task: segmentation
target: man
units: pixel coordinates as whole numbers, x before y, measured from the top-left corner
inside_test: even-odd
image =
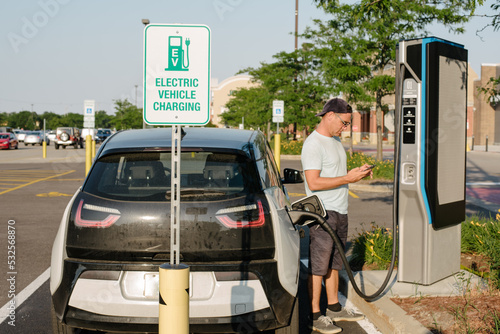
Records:
[[[316,194],[322,201],[327,212],[327,222],[337,234],[344,247],[347,239],[348,227],[347,211],[348,205],[348,184],[357,182],[367,176],[372,176],[372,171],[366,165],[347,171],[347,159],[345,151],[339,137],[343,129],[349,126],[351,122],[352,108],[343,99],[335,98],[328,101],[321,112],[316,115],[323,117],[316,129],[304,142],[301,159],[306,181],[305,187],[307,195]],[[321,333],[339,333],[342,329],[334,324],[335,321],[358,321],[365,317],[361,314],[355,314],[343,308],[340,304],[338,298],[339,271],[343,265],[339,251],[335,247],[331,236],[321,228],[319,224],[310,225],[309,291],[311,302],[312,322],[311,329]],[[320,298],[323,280],[324,280],[328,303],[325,316],[320,313]]]

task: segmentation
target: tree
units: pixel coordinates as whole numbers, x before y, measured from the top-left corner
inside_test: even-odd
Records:
[[[16,128],[28,130],[34,130],[36,125],[36,113],[34,113],[30,111],[21,111],[21,112],[9,114],[8,122],[10,127],[16,129]]]
[[[60,122],[61,120],[60,126],[67,127],[72,127],[83,128],[83,124],[84,118],[83,114],[75,113],[67,113],[62,116]]]
[[[142,128],[143,123],[142,114],[142,109],[138,108],[126,99],[124,100],[115,100],[115,109],[116,111],[114,121],[112,122],[115,128],[119,130],[130,129],[137,129]]]
[[[61,126],[61,115],[53,113],[54,112],[44,112],[40,118],[41,120],[41,126],[43,129],[43,121],[45,118],[45,123],[46,129],[55,129],[60,126]]]
[[[289,53],[281,52],[273,56],[276,60],[273,64],[261,63],[261,67],[242,70],[253,77],[253,81],[259,83],[258,87],[247,88],[236,91],[233,97],[226,106],[229,110],[222,115],[223,119],[230,125],[235,125],[241,121],[241,117],[245,117],[245,123],[255,127],[259,126],[263,127],[272,120],[272,100],[283,100],[285,107],[283,127],[294,123],[294,131],[297,124],[312,127],[319,121],[314,117],[315,112],[321,109],[327,95],[327,90],[321,80],[321,76],[317,72],[320,64],[313,58],[307,44],[302,49]]]
[[[326,24],[319,24],[319,30],[308,30],[307,36],[315,41],[316,53],[320,58],[325,68],[323,70],[329,82],[336,86],[336,90],[344,93],[348,102],[375,101],[376,109],[377,143],[377,159],[382,161],[382,127],[383,111],[382,97],[394,93],[394,76],[384,72],[395,65],[395,48],[398,41],[402,39],[415,38],[417,34],[428,33],[425,28],[432,23],[442,23],[452,31],[459,33],[464,31],[463,24],[468,21],[477,4],[482,4],[483,0],[439,0],[430,2],[409,0],[362,0],[354,4],[342,4],[337,0],[315,0],[327,13],[333,16]],[[372,98],[365,98],[368,94]]]
[[[95,124],[96,128],[111,128],[113,123],[113,116],[107,115],[106,111],[102,110],[98,111],[96,111],[95,116]]]

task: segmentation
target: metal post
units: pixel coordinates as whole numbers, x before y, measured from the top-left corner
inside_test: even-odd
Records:
[[[47,155],[47,146],[45,134],[46,130],[46,121],[44,118],[43,122],[43,126],[42,143],[43,149],[42,151],[43,159],[45,159]]]
[[[486,135],[486,146],[485,151],[488,152],[488,135]]]
[[[88,175],[89,172],[91,167],[92,159],[91,152],[91,148],[92,144],[91,143],[92,139],[90,134],[86,136],[86,141],[85,146],[86,152],[86,156],[85,167],[86,165],[85,171],[85,175]]]
[[[281,170],[280,167],[280,140],[279,127],[279,123],[277,123],[277,132],[275,136],[275,147],[274,151],[276,164],[279,171]]]
[[[171,179],[171,233],[170,237],[171,241],[170,256],[170,265],[179,264],[180,260],[179,247],[179,243],[180,231],[179,227],[180,213],[179,209],[180,203],[180,160],[181,138],[181,127],[177,125],[172,125],[172,138],[171,161],[171,172],[173,173]]]
[[[473,134],[472,139],[471,151],[472,150],[474,150],[474,140],[475,138]]]
[[[189,267],[180,263],[180,255],[179,251],[180,237],[180,190],[181,134],[181,126],[172,125],[171,171],[171,219],[170,232],[171,236],[170,259],[170,264],[166,263],[160,266],[159,273],[159,334],[165,334],[175,333],[178,334],[189,334]]]

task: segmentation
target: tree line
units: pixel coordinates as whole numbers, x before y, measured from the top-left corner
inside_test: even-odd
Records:
[[[5,112],[0,113],[0,125],[8,126],[14,129],[35,130],[43,129],[43,124],[45,119],[45,129],[55,129],[58,127],[72,127],[83,128],[84,122],[84,118],[83,113],[69,113],[62,115],[47,111],[42,113],[27,111],[21,111],[19,112],[13,112],[9,113]],[[122,100],[115,100],[115,115],[109,115],[103,110],[95,111],[95,128],[109,128],[118,130],[129,129],[138,129],[143,127],[143,123],[142,108],[138,108],[126,99]]]

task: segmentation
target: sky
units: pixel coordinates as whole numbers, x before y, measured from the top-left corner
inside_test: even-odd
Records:
[[[82,113],[84,100],[96,100],[96,110],[104,110],[109,114],[114,114],[114,100],[127,99],[142,106],[143,56],[143,39],[144,25],[141,19],[149,19],[151,23],[205,24],[211,29],[211,77],[220,82],[245,68],[259,66],[261,62],[273,62],[272,56],[282,51],[292,52],[294,48],[295,8],[294,0],[130,0],[19,0],[15,1],[2,1],[0,15],[0,112],[16,112],[24,110],[32,110],[40,114],[47,111],[63,114],[71,112]],[[469,61],[473,69],[480,75],[480,68],[482,63],[495,64],[500,63],[500,31],[494,32],[490,27],[478,37],[475,32],[489,22],[487,18],[478,18],[466,25],[467,32],[463,35],[452,35],[439,26],[430,27],[431,35],[463,44],[469,52]],[[313,26],[312,20],[329,18],[310,0],[299,0],[299,33],[307,26]],[[488,0],[486,7],[479,10],[478,14],[489,12],[489,4],[494,0]]]

